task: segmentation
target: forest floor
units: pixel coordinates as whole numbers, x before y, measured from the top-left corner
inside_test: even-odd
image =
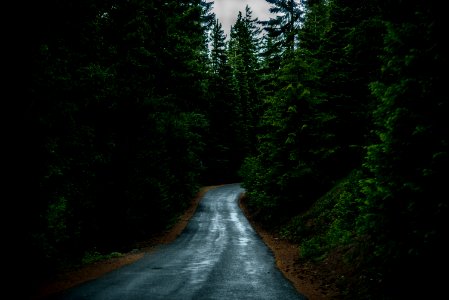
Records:
[[[338,270],[335,270],[335,264],[330,261],[323,262],[318,265],[300,262],[299,257],[298,245],[280,238],[276,233],[264,229],[261,225],[254,221],[253,217],[245,205],[245,197],[239,198],[239,205],[253,227],[273,253],[275,257],[277,266],[287,279],[289,279],[298,291],[303,294],[310,300],[322,300],[337,299],[339,295],[338,289],[336,286],[335,274],[338,274]],[[201,189],[191,202],[189,207],[186,211],[170,229],[148,240],[136,245],[135,249],[120,256],[96,262],[76,269],[68,270],[50,279],[43,281],[38,289],[32,299],[44,299],[51,295],[70,288],[87,281],[92,280],[118,268],[136,261],[143,257],[145,253],[148,253],[155,250],[158,246],[172,242],[180,235],[195,212],[198,205],[204,193],[217,186],[208,186]]]

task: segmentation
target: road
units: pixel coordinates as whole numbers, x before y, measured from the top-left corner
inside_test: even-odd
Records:
[[[277,299],[281,300],[296,299],[306,299],[306,297],[298,293],[291,284],[276,267],[274,258],[271,252],[253,229],[239,208],[237,201],[238,196],[244,191],[239,184],[229,184],[208,191],[200,203],[195,214],[183,232],[173,243],[160,247],[157,251],[147,254],[141,259],[134,263],[118,269],[92,281],[80,285],[52,298],[57,299],[121,300],[128,299],[171,299],[175,300],[192,299],[218,299],[222,300],[239,299]]]

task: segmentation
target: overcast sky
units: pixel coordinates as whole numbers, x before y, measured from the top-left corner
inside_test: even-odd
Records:
[[[229,38],[230,27],[235,23],[239,10],[244,15],[246,5],[249,5],[253,13],[253,18],[257,18],[260,20],[267,20],[271,17],[273,17],[273,15],[269,13],[270,4],[264,0],[214,0],[213,10],[218,20],[222,23],[223,29],[227,37]]]

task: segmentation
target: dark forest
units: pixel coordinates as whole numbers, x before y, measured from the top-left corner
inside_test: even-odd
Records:
[[[443,5],[438,1],[266,0],[280,17],[262,22],[255,18],[250,7],[239,13],[228,37],[212,11],[213,2],[200,0],[165,1],[135,0],[47,0],[33,4],[32,69],[31,95],[25,115],[30,156],[29,175],[34,184],[33,197],[26,200],[26,242],[29,248],[30,276],[49,276],[67,266],[79,264],[91,256],[130,251],[134,243],[169,227],[186,208],[189,201],[201,186],[238,182],[245,188],[248,204],[265,227],[276,229],[285,238],[296,242],[302,260],[316,262],[337,251],[356,280],[344,279],[340,284],[343,299],[427,299],[443,290],[447,268],[448,207],[447,196],[448,145],[447,48]]]

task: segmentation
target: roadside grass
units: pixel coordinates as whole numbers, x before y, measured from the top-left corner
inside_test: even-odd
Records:
[[[95,250],[90,251],[86,252],[81,261],[82,265],[86,265],[94,263],[100,261],[107,260],[113,258],[121,257],[125,254],[118,252],[112,252],[108,254],[102,254]]]

